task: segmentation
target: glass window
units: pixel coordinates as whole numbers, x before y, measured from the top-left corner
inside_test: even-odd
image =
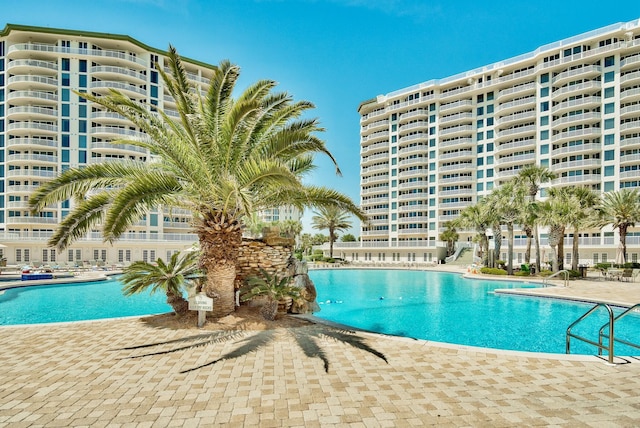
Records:
[[[605,182],[604,185],[604,191],[606,192],[610,191],[614,191],[615,187],[615,183],[611,181],[609,182]],[[595,257],[594,258],[595,260]]]
[[[478,179],[480,179],[484,178],[484,170],[477,170],[477,173],[476,174]]]
[[[435,159],[436,153],[436,152],[432,150],[433,151],[429,151],[429,159]]]
[[[430,198],[429,201],[429,206],[431,207],[435,206],[436,201],[435,200],[434,198]]]
[[[69,132],[70,130],[70,120],[68,119],[62,119],[61,122],[61,128],[62,132]]]
[[[484,122],[481,118],[480,120],[477,120],[477,128],[482,128],[484,126]]]
[[[61,69],[64,71],[69,71],[70,69],[70,59],[68,58],[62,58],[61,61]]]
[[[391,130],[393,132],[397,132],[397,124],[393,124]],[[157,98],[157,94],[156,92],[156,96]],[[152,88],[153,90],[153,87]]]
[[[545,144],[540,146],[540,153],[543,154],[548,154],[549,152],[549,145],[547,144]]]
[[[547,73],[540,75],[540,83],[545,83],[549,82],[549,74]]]
[[[79,120],[78,125],[79,123],[79,130],[77,130],[81,133],[86,133],[87,131],[87,121],[85,120]]]
[[[477,101],[478,103],[482,103],[484,100],[484,96],[483,94],[479,94],[477,97]]]
[[[613,129],[615,126],[615,119],[611,118],[612,119],[605,119],[604,124],[604,128],[607,129]]]
[[[87,138],[86,135],[80,135],[78,138],[79,144],[79,148],[85,148],[87,147],[86,140],[87,142]]]
[[[70,160],[69,150],[62,150],[62,162],[69,162]]]
[[[494,120],[493,117],[490,117],[486,119],[486,125],[488,126],[492,126],[494,124]]]
[[[492,165],[494,162],[494,156],[487,156],[487,165]]]
[[[486,100],[488,101],[492,101],[494,98],[494,93],[493,91],[488,93],[487,94]]]
[[[62,101],[70,101],[70,93],[69,89],[63,88],[61,92],[62,92]]]
[[[79,60],[79,71],[82,72],[87,72],[87,61],[85,60]]]
[[[435,111],[436,109],[436,105],[437,104],[434,103],[430,104],[429,109],[429,111]]]
[[[605,103],[604,110],[605,114],[615,113],[615,103],[607,103],[606,105]]]
[[[478,107],[477,110],[477,115],[483,115],[484,113],[484,107]]]
[[[87,152],[84,150],[80,150],[79,153],[79,163],[86,163],[87,159],[87,155],[86,157]]]
[[[605,58],[605,67],[607,67],[615,65],[615,58],[614,56],[610,56]]]
[[[548,130],[544,130],[540,132],[540,139],[543,140],[547,140],[549,137],[549,132]]]
[[[61,143],[62,147],[70,147],[70,138],[69,134],[62,134],[61,139]]]
[[[61,113],[62,117],[69,117],[70,115],[70,104],[62,104],[61,107]]]
[[[492,152],[494,149],[494,143],[487,143],[486,148],[487,148],[487,152]]]
[[[431,183],[435,183],[436,179],[436,178],[435,174],[430,174],[429,177],[429,182]]]
[[[87,76],[83,74],[79,75],[79,87],[82,88],[86,88],[87,86]]]
[[[429,118],[429,123],[434,123],[436,120],[436,115],[430,115]]]
[[[429,147],[435,147],[436,145],[436,140],[434,139],[430,139],[429,142]]]
[[[397,165],[397,157],[396,159],[395,157],[391,159],[391,164],[393,165]]]
[[[545,97],[549,95],[549,87],[543,87],[545,88],[541,88],[540,92],[540,96],[543,97]]]
[[[604,169],[604,175],[607,177],[614,176],[614,166],[605,166]]]
[[[480,166],[484,165],[484,158],[480,157],[481,158],[477,158],[477,166]]]
[[[545,101],[545,102],[540,103],[540,110],[544,112],[549,110],[549,102]]]
[[[549,116],[542,116],[540,120],[540,124],[541,126],[545,126],[549,124]]]
[[[70,84],[70,77],[69,73],[62,73],[61,80],[61,85],[64,86],[69,86]]]
[[[610,145],[615,143],[615,138],[614,134],[608,134],[604,136],[604,144],[606,145]]]
[[[395,146],[391,148],[391,153],[393,154],[397,154],[397,147]]]
[[[493,177],[494,173],[494,170],[490,168],[486,170],[486,177],[489,178]],[[489,188],[488,189],[489,191]]]
[[[487,114],[490,114],[494,112],[494,105],[492,104],[486,106],[486,110]]]
[[[481,144],[480,143],[477,147],[477,153],[483,153],[484,149],[484,146]]]
[[[494,132],[493,130],[489,130],[486,132],[486,136],[489,140],[490,139],[494,137]]]
[[[477,183],[477,191],[480,192],[484,190],[484,184],[482,183]]]
[[[434,127],[430,127],[429,130],[429,135],[435,135],[436,128]]]
[[[543,167],[549,167],[549,159],[541,159],[540,161],[540,165]]]
[[[85,105],[79,105],[78,109],[80,118],[86,118],[87,116],[87,106]]]
[[[482,141],[484,138],[484,133],[482,132],[478,132],[477,135],[477,141]]]
[[[604,159],[605,161],[609,161],[614,160],[615,154],[614,155],[615,151],[613,150],[605,150],[604,153]]]
[[[612,71],[605,73],[604,78],[605,83],[611,82],[614,81],[614,72]]]
[[[609,98],[614,97],[615,93],[615,88],[613,87],[608,87],[610,88],[605,88],[604,94],[605,96],[605,98]]]
[[[156,71],[151,71],[150,74],[151,83],[158,83],[158,72]]]

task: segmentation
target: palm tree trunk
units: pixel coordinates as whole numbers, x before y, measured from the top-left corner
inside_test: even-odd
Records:
[[[573,235],[572,250],[572,264],[571,269],[575,271],[579,270],[578,269],[579,256],[578,239],[579,241],[578,235],[579,231],[577,227],[575,228],[574,229]]]
[[[530,226],[525,226],[524,229],[527,239],[526,243],[526,247],[524,257],[524,261],[527,265],[530,264],[531,249],[532,241],[533,233],[532,235],[532,230]]]
[[[175,313],[180,316],[186,314],[188,311],[188,301],[184,299],[181,295],[178,295],[168,290],[166,293],[167,299],[167,303],[172,306]]]
[[[235,311],[235,291],[236,263],[242,241],[242,230],[238,221],[230,219],[225,220],[223,215],[213,216],[213,220],[198,228],[201,252],[200,261],[200,267],[207,273],[204,290],[207,295],[214,299],[212,315],[216,318],[225,316]]]
[[[538,226],[534,224],[535,249],[536,251],[536,272],[540,272],[541,270],[541,254],[539,240],[539,235]]]
[[[626,264],[626,252],[627,254],[626,244],[627,226],[621,224],[619,227],[620,243],[622,244],[623,252],[623,260]]]
[[[564,268],[564,232],[565,230],[563,226],[562,229],[558,243],[557,248],[557,258],[558,270],[563,270]]]
[[[509,223],[507,224],[508,254],[507,271],[508,275],[513,275],[513,244],[514,246],[513,238],[514,234],[513,231],[514,229],[513,224]]]
[[[499,223],[498,223],[493,226],[494,244],[494,254],[493,263],[491,267],[495,267],[495,261],[500,259],[501,244],[502,238],[502,233],[501,228]]]

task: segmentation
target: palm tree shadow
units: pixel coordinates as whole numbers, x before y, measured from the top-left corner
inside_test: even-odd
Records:
[[[170,348],[121,358],[122,359],[133,359],[174,353],[231,341],[235,341],[239,346],[216,359],[195,367],[180,371],[181,374],[186,373],[210,366],[222,361],[238,358],[263,348],[274,341],[278,330],[268,330],[258,331],[254,334],[250,334],[248,330],[226,330],[194,335],[171,340],[127,347],[118,349],[124,351],[130,351],[151,349],[155,347],[168,347]],[[286,333],[290,334],[306,356],[310,358],[317,358],[322,361],[325,372],[329,372],[329,356],[321,344],[322,340],[328,338],[371,354],[389,364],[385,355],[368,345],[363,337],[359,336],[354,331],[340,330],[326,326],[313,325],[301,327],[283,328]]]

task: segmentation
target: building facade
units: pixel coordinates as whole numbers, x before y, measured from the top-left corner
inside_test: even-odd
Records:
[[[198,238],[190,232],[191,212],[158,207],[135,225],[113,246],[104,243],[98,230],[92,231],[61,254],[46,244],[59,222],[73,207],[72,200],[53,206],[36,215],[29,213],[28,196],[40,185],[66,169],[101,162],[117,162],[124,159],[149,160],[149,152],[136,146],[110,143],[117,139],[143,137],[140,131],[122,117],[84,99],[75,92],[85,92],[97,95],[106,94],[113,88],[152,108],[156,105],[170,115],[177,115],[175,102],[164,88],[157,67],[164,67],[166,52],[149,47],[129,37],[109,34],[7,25],[0,35],[0,237],[2,256],[11,264],[65,262],[101,260],[113,263],[124,263],[135,260],[153,261],[159,258],[167,259],[171,253],[190,247]],[[189,78],[206,92],[212,71],[210,65],[183,58]]]
[[[543,46],[532,52],[443,79],[428,81],[363,102],[359,107],[361,131],[361,205],[371,222],[362,226],[360,244],[339,245],[336,251],[349,260],[390,261],[430,261],[438,257],[438,238],[446,221],[456,219],[461,210],[491,192],[493,188],[512,178],[526,165],[544,165],[559,176],[550,186],[587,186],[600,192],[639,187],[640,177],[640,20],[610,26]],[[595,263],[614,258],[618,238],[613,229],[589,231],[580,236],[580,263]],[[628,235],[628,260],[637,261],[640,250],[640,229],[634,228]],[[524,234],[516,234],[515,261],[521,261],[524,251]],[[567,235],[564,248],[570,250],[573,236]],[[464,242],[474,234],[470,231],[460,236]],[[546,237],[543,233],[540,243],[546,246]]]

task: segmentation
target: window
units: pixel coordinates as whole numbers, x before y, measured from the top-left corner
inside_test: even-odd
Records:
[[[430,139],[429,142],[429,147],[435,147],[436,145],[436,140],[434,139]]]
[[[543,154],[549,154],[549,145],[547,144],[545,144],[540,146],[540,153]]]
[[[541,126],[545,126],[549,124],[549,116],[542,116],[540,120],[540,124]]]
[[[604,113],[607,114],[614,113],[615,111],[615,103],[606,103],[604,109]]]
[[[86,118],[87,116],[87,106],[85,105],[79,105],[78,109],[80,118]]]
[[[487,156],[487,165],[492,165],[494,162],[494,156]]]
[[[604,93],[605,98],[609,98],[614,97],[615,93],[615,88],[613,87],[608,87],[610,88],[605,88]]]
[[[487,114],[490,114],[494,112],[494,105],[492,104],[486,106],[486,110]]]
[[[70,115],[70,104],[62,104],[61,107],[61,113],[62,117],[69,117]]]
[[[487,151],[488,152],[492,152],[494,149],[494,143],[487,143],[486,147]]]
[[[613,129],[615,126],[615,121],[612,117],[611,119],[605,119],[604,124],[604,129]]]
[[[82,88],[86,88],[87,86],[87,76],[85,75],[79,75],[79,87]]]
[[[549,87],[543,87],[545,88],[541,88],[540,93],[540,97],[547,97],[549,94]]]
[[[86,151],[84,150],[80,150],[79,153],[79,163],[86,163],[87,161]]]
[[[430,127],[429,130],[429,135],[434,135],[435,133],[436,128],[434,127]]]
[[[70,59],[68,58],[62,58],[61,61],[61,69],[64,71],[69,71],[70,69]]]
[[[477,128],[482,128],[484,126],[484,122],[481,118],[480,120],[477,120]]]
[[[70,147],[70,138],[69,134],[62,134],[62,136],[61,143],[62,147]]]
[[[545,102],[540,103],[540,110],[544,112],[549,110],[549,102],[545,101]]]
[[[614,72],[612,71],[605,73],[604,78],[604,82],[606,83],[614,81]]]
[[[608,177],[614,176],[615,170],[614,171],[614,166],[605,166],[604,170],[604,174],[607,178]]]
[[[477,97],[477,101],[478,103],[482,103],[484,100],[484,96],[483,94],[479,94]]]
[[[79,127],[78,132],[82,133],[86,133],[87,131],[87,121],[85,120],[80,120],[78,121],[78,125]]]
[[[87,61],[85,60],[79,60],[79,71],[82,72],[87,72]]]
[[[605,67],[609,67],[615,65],[615,57],[613,56],[608,56],[610,57],[606,57],[604,63],[605,61]]]
[[[435,111],[436,109],[436,105],[437,104],[434,103],[430,104],[429,109],[429,111]]]
[[[484,190],[484,184],[482,183],[477,183],[477,192],[480,192]]]
[[[549,74],[547,73],[540,75],[540,83],[548,83],[549,81]]]
[[[434,123],[436,120],[436,115],[430,115],[429,118],[429,123]]]
[[[484,133],[482,132],[478,132],[477,135],[477,141],[482,141],[484,138]]]
[[[481,166],[484,165],[484,158],[481,157],[477,159],[477,166]]]
[[[477,110],[477,115],[479,116],[484,114],[484,107],[478,107]]]
[[[484,178],[484,170],[477,170],[476,174],[478,179]]]
[[[70,160],[69,154],[69,150],[62,150],[62,162],[69,162]]]
[[[494,92],[491,92],[487,93],[487,95],[486,100],[488,101],[492,101],[494,98]]]
[[[62,132],[69,132],[70,130],[70,120],[68,119],[62,119],[61,122],[61,128]]]
[[[477,153],[483,153],[484,149],[484,146],[481,144],[480,143],[477,147]]]
[[[540,132],[540,139],[543,140],[547,140],[549,137],[549,132],[548,130],[544,130]]]
[[[494,131],[492,130],[488,130],[486,133],[487,140],[488,139],[490,139],[494,137]]]
[[[605,161],[609,161],[614,160],[615,154],[614,156],[615,151],[613,150],[608,150],[604,151],[604,159]]]
[[[62,92],[62,101],[70,101],[70,93],[69,89],[63,88],[61,92]]]
[[[615,135],[613,134],[606,134],[608,135],[604,135],[604,145],[611,145],[615,143]]]
[[[158,83],[158,72],[156,71],[151,71],[150,76],[151,83]]]
[[[70,86],[70,77],[69,73],[62,73],[61,80],[61,85],[64,86]]]

